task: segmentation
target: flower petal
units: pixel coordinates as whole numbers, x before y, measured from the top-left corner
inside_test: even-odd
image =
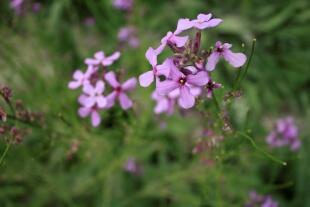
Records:
[[[207,14],[201,14],[203,13],[199,14],[198,13],[197,20],[200,21],[209,21],[211,19],[212,15],[211,13]]]
[[[154,75],[153,71],[148,71],[144,73],[139,76],[139,82],[142,87],[148,87],[154,80]]]
[[[95,90],[93,86],[88,82],[86,82],[83,86],[83,92],[91,96],[93,96],[95,94]]]
[[[156,89],[157,93],[161,95],[165,95],[169,93],[180,86],[179,85],[177,82],[168,80],[164,80],[166,81],[158,82],[157,81]]]
[[[97,96],[96,98],[96,102],[99,108],[103,108],[108,105],[106,104],[108,103],[106,98],[103,96]]]
[[[93,110],[91,113],[91,120],[93,127],[97,127],[99,126],[101,122],[101,118],[100,115],[97,111]]]
[[[205,71],[201,71],[199,72],[194,75],[188,75],[186,79],[187,79],[187,83],[191,84],[195,86],[203,86],[207,84],[209,80],[209,77],[207,72]]]
[[[105,76],[106,81],[114,88],[116,88],[120,86],[120,84],[117,80],[114,72],[110,71],[112,72],[108,72]]]
[[[182,108],[187,109],[188,109],[194,106],[195,102],[195,98],[190,92],[190,91],[189,87],[185,86],[181,87],[180,91],[179,104]]]
[[[177,28],[175,32],[175,34],[178,34],[193,27],[193,23],[190,19],[186,18],[182,18],[178,20]]]
[[[220,58],[220,54],[216,52],[213,52],[208,58],[207,64],[206,65],[206,69],[209,71],[213,71],[215,68]]]
[[[82,79],[84,76],[83,72],[79,70],[76,70],[73,75],[73,79],[78,80]]]
[[[243,53],[233,53],[233,52],[229,50],[225,50],[227,51],[224,51],[223,56],[225,60],[229,62],[233,67],[238,68],[244,65],[246,61],[247,58],[246,57]]]
[[[103,60],[105,57],[105,55],[103,51],[99,51],[95,53],[94,57],[98,60]]]
[[[181,36],[174,36],[176,35],[172,36],[169,40],[173,43],[176,44],[177,47],[181,47],[185,46],[185,45],[189,38],[188,36],[183,36],[179,37]]]
[[[109,94],[106,98],[107,99],[107,103],[106,108],[110,108],[114,105],[117,93],[114,91],[113,92]]]
[[[122,84],[122,89],[126,91],[133,90],[135,87],[137,83],[137,82],[136,78],[131,78],[129,79]]]
[[[132,102],[129,98],[125,93],[120,93],[119,96],[120,106],[121,104],[122,109],[126,110],[132,107],[133,103]]]
[[[120,56],[120,51],[119,53],[118,51],[114,53],[110,56],[104,59],[103,59],[102,63],[104,66],[108,66],[113,64],[115,60],[116,61]]]
[[[157,114],[163,113],[163,112],[167,111],[169,107],[169,103],[167,99],[168,98],[164,98],[164,99],[159,100],[156,105],[154,109],[154,112]]]
[[[105,86],[104,82],[103,81],[99,81],[96,83],[96,87],[95,90],[98,94],[102,94],[104,92]]]
[[[89,108],[93,107],[96,103],[96,101],[95,97],[86,97],[84,100],[84,106]]]
[[[83,118],[87,117],[90,113],[91,112],[91,108],[84,107],[80,107],[82,108],[79,108],[78,112],[81,117]]]
[[[80,81],[71,81],[70,83],[69,81],[68,88],[72,89],[76,89],[82,85]]]
[[[145,56],[149,62],[153,67],[156,65],[157,65],[157,54],[155,50],[151,47],[150,46],[146,52]]]

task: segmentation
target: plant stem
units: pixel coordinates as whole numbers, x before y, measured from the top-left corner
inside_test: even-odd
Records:
[[[6,147],[2,155],[1,154],[0,163],[0,167],[2,165],[4,158],[6,155],[11,145],[9,142],[6,146]]]
[[[265,151],[256,145],[255,141],[249,136],[246,134],[241,132],[237,132],[237,134],[245,138],[251,143],[254,148],[260,152],[273,161],[279,164],[286,166],[287,164],[288,163],[284,162],[270,154]]]

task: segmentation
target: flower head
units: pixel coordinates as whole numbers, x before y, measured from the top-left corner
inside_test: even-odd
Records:
[[[207,14],[199,14],[196,19],[192,21],[193,27],[194,27],[201,30],[208,28],[210,28],[218,26],[222,21],[222,19],[217,18],[211,19],[212,15],[211,13]]]
[[[114,72],[110,72],[105,75],[106,82],[107,81],[108,82],[113,89],[113,90],[107,97],[108,103],[108,107],[112,107],[114,104],[116,99],[118,99],[122,108],[122,109],[126,110],[132,107],[133,103],[132,102],[129,98],[126,93],[134,89],[136,85],[136,78],[131,78],[126,81],[122,84],[118,81]]]
[[[180,90],[180,96],[178,102],[181,107],[187,109],[193,107],[195,103],[195,96],[190,92],[190,88],[201,87],[207,84],[209,80],[209,77],[206,71],[200,71],[195,74],[185,74],[176,68],[176,67],[171,61],[171,65],[169,77],[164,81],[160,82],[158,82],[156,89],[157,93],[161,95],[166,95],[173,91],[173,90],[178,89]]]
[[[206,66],[206,69],[209,71],[213,71],[221,57],[222,57],[231,65],[236,68],[238,68],[244,65],[246,61],[247,58],[246,57],[243,53],[234,53],[229,49],[233,46],[231,44],[225,43],[223,44],[219,41],[217,41],[215,47],[212,52],[208,58]]]
[[[128,158],[128,159],[125,164],[124,166],[124,170],[127,172],[137,176],[142,175],[143,171],[142,166],[138,164],[136,160],[133,158]]]
[[[95,53],[94,58],[87,58],[84,63],[90,66],[97,67],[101,65],[105,67],[105,66],[109,66],[113,64],[120,56],[120,52],[115,52],[110,56],[105,56],[104,52],[102,51],[98,51],[100,52]]]
[[[69,82],[68,87],[71,89],[76,89],[84,85],[85,84],[90,82],[90,80],[89,80],[94,71],[93,67],[91,66],[90,65],[85,73],[84,73],[80,70],[76,70],[73,75],[73,80]]]
[[[298,129],[295,123],[295,120],[291,117],[285,117],[287,118],[280,119],[276,122],[275,129],[267,136],[266,140],[269,145],[273,147],[280,147],[288,145],[290,146],[291,150],[295,151],[299,149],[301,144],[300,140],[298,138]]]
[[[107,106],[107,101],[103,94],[105,87],[105,85],[103,81],[98,81],[95,86],[91,85],[90,83],[86,83],[84,86],[83,90],[84,94],[81,96],[80,97],[80,103],[86,107],[90,108],[96,106],[100,108],[105,108],[103,107]]]
[[[121,10],[131,10],[133,5],[133,0],[114,0],[113,3],[114,7]]]
[[[137,48],[139,46],[140,42],[137,36],[135,27],[131,26],[125,26],[127,27],[122,27],[119,31],[118,36],[118,40],[122,43],[123,43],[127,42],[129,46],[133,48]]]
[[[222,87],[222,84],[218,83],[215,82],[210,79],[206,86],[207,92],[207,96],[208,98],[212,98],[214,88],[215,89],[217,89]]]

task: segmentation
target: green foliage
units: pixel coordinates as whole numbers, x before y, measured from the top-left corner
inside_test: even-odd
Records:
[[[0,84],[11,86],[15,99],[21,99],[30,109],[45,113],[46,124],[41,128],[33,128],[22,144],[10,147],[0,168],[0,206],[142,206],[202,207],[221,206],[243,206],[250,190],[272,195],[282,206],[310,207],[309,187],[310,183],[309,152],[310,147],[309,136],[310,108],[309,35],[310,3],[306,0],[279,0],[271,2],[266,0],[193,1],[185,0],[136,0],[132,15],[116,10],[108,0],[56,0],[44,1],[42,10],[38,13],[28,13],[23,16],[16,16],[5,1],[0,1]],[[257,47],[248,73],[241,86],[244,93],[242,97],[233,101],[229,108],[230,117],[234,128],[245,131],[252,137],[259,148],[287,162],[287,167],[274,162],[256,148],[244,136],[229,133],[215,150],[203,156],[213,159],[213,165],[202,164],[200,156],[192,153],[193,146],[201,136],[201,121],[208,122],[208,117],[201,118],[200,112],[177,113],[170,117],[156,117],[153,113],[153,103],[150,99],[151,89],[138,88],[134,95],[135,103],[133,111],[124,112],[118,108],[102,114],[104,123],[94,130],[87,119],[78,118],[77,92],[68,91],[67,84],[75,68],[83,67],[83,60],[100,49],[110,53],[117,48],[117,31],[128,22],[138,28],[141,44],[138,49],[125,49],[114,70],[125,68],[128,75],[137,76],[149,67],[143,55],[149,46],[156,46],[167,31],[174,29],[177,19],[181,17],[194,17],[200,12],[211,12],[224,19],[224,24],[208,33],[203,42],[212,44],[218,39],[232,42],[236,50],[241,48],[249,53],[253,37],[257,39]],[[299,153],[293,153],[286,149],[270,150],[264,141],[274,119],[290,114],[297,118],[301,133],[302,147]],[[223,63],[216,73],[217,82],[222,82],[226,90],[232,87],[237,73]],[[143,176],[137,177],[123,171],[123,165],[129,157],[135,157],[143,166]],[[216,110],[212,101],[205,101],[197,105],[197,110],[206,108],[211,111]],[[67,158],[72,144],[77,139],[80,147],[71,160]],[[90,15],[96,19],[96,26],[86,26],[81,22]],[[5,151],[6,143],[1,139],[0,154]],[[16,124],[23,128],[29,127],[21,122]],[[220,97],[224,96],[223,90],[215,94]],[[166,127],[162,128],[162,122],[166,122]]]

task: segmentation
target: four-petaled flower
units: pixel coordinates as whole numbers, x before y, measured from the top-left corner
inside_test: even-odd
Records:
[[[213,94],[213,90],[216,89],[221,88],[222,86],[222,84],[218,83],[215,82],[210,79],[206,86],[207,92],[207,96],[208,98],[212,98]]]
[[[86,94],[81,95],[79,99],[80,103],[86,107],[90,108],[96,106],[100,107],[98,108],[103,108],[107,106],[107,99],[103,96],[104,88],[105,90],[105,85],[103,81],[98,81],[95,87],[90,84],[91,83],[86,83],[83,88],[83,92]]]
[[[122,109],[126,110],[132,107],[133,103],[132,102],[126,94],[126,92],[130,91],[134,89],[136,85],[136,78],[131,78],[126,81],[122,84],[120,84],[118,80],[117,80],[114,72],[108,72],[105,76],[106,81],[112,86],[113,90],[107,97],[108,101],[108,107],[112,107],[114,104],[117,97],[119,101],[122,108]]]
[[[115,52],[110,56],[106,57],[104,53],[105,52],[100,51],[95,53],[94,58],[88,58],[85,60],[85,64],[90,65],[96,67],[98,67],[100,65],[105,66],[109,66],[113,64],[120,56],[120,52]]]
[[[195,103],[195,97],[190,91],[191,87],[200,87],[205,85],[208,83],[209,79],[208,73],[205,71],[200,71],[195,74],[189,74],[187,75],[178,70],[175,65],[172,62],[171,64],[169,77],[164,81],[160,82],[157,83],[156,90],[160,95],[166,95],[173,91],[173,90],[178,89],[180,90],[180,96],[178,100],[179,105],[183,108],[187,109],[193,107]]]
[[[222,57],[231,65],[236,68],[238,68],[244,65],[246,61],[247,58],[246,57],[243,53],[234,53],[229,49],[233,46],[231,44],[225,43],[223,44],[219,41],[217,41],[215,47],[212,52],[208,58],[206,66],[206,69],[209,71],[213,71],[221,57]]]
[[[210,28],[218,26],[222,21],[222,19],[217,18],[211,19],[212,15],[211,13],[207,14],[199,14],[195,20],[192,20],[193,27],[202,30],[208,28]]]
[[[89,79],[93,72],[93,67],[91,66],[90,65],[85,73],[84,73],[80,70],[76,70],[73,75],[73,80],[69,82],[68,87],[71,89],[76,89],[82,86],[87,83],[89,83]]]

